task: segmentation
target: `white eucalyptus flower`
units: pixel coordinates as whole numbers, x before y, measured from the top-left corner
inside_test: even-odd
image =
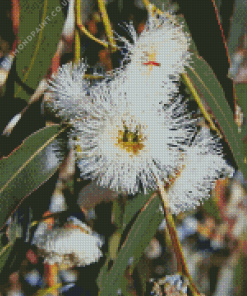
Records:
[[[147,106],[150,108],[155,108],[162,104],[169,104],[174,97],[178,92],[178,85],[174,83],[171,79],[167,79],[165,83],[160,83],[158,80],[152,81],[152,78],[146,78],[142,76],[140,72],[135,74],[134,78],[128,69],[126,69],[119,69],[112,74],[111,74],[115,79],[111,81],[111,88],[112,96],[114,93],[114,97],[125,96],[127,100],[133,104],[139,104],[139,108],[141,109]]]
[[[57,263],[60,267],[65,268],[76,266],[85,266],[98,261],[102,254],[99,248],[101,242],[93,233],[90,227],[83,223],[74,223],[70,220],[64,227],[56,228],[47,230],[43,235],[35,236],[37,237],[33,240],[33,244],[37,245],[41,253],[45,257],[45,262],[51,265]]]
[[[149,189],[157,189],[156,182],[156,178],[162,180],[166,180],[168,175],[172,173],[177,164],[178,158],[178,148],[184,144],[191,133],[190,127],[191,122],[184,113],[184,105],[180,105],[180,100],[172,104],[165,109],[160,108],[140,109],[136,106],[129,104],[127,100],[111,97],[111,89],[105,84],[102,85],[91,91],[90,97],[93,97],[93,102],[87,101],[86,108],[87,116],[81,117],[77,117],[73,122],[76,131],[75,133],[77,149],[77,155],[80,160],[78,165],[81,171],[82,178],[96,179],[99,186],[107,187],[113,190],[133,194],[137,193],[141,188],[145,192]]]
[[[127,50],[124,60],[130,62],[127,66],[126,73],[133,85],[138,84],[147,91],[154,92],[161,86],[164,88],[164,92],[176,92],[177,86],[170,82],[175,81],[179,81],[179,75],[185,71],[185,66],[189,65],[191,53],[189,51],[190,42],[191,42],[189,35],[183,31],[183,24],[178,23],[174,15],[167,13],[163,14],[162,16],[154,15],[150,12],[148,21],[146,26],[142,33],[138,36],[132,24],[127,25],[127,28],[134,42],[130,43],[126,38],[118,36],[119,40],[123,41]]]
[[[83,62],[73,65],[71,61],[70,63],[64,65],[58,68],[57,76],[53,75],[51,80],[49,80],[50,86],[49,84],[48,90],[51,91],[52,96],[54,104],[53,108],[58,111],[58,115],[66,120],[70,119],[74,117],[79,113],[84,113],[83,107],[85,103],[84,101],[87,94],[88,89],[89,85],[87,81],[83,78],[86,70],[86,66]]]
[[[227,164],[223,157],[220,144],[217,139],[211,136],[210,132],[207,128],[203,128],[203,130],[198,134],[190,147],[183,153],[180,165],[177,175],[170,183],[168,191],[168,196],[170,207],[173,213],[177,214],[182,211],[190,210],[200,205],[200,201],[210,196],[210,192],[213,188],[217,179],[233,175],[234,170],[231,166]]]

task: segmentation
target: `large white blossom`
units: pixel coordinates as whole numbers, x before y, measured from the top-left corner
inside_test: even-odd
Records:
[[[141,109],[137,106],[134,106],[125,99],[111,97],[111,87],[104,83],[92,90],[90,96],[93,100],[87,102],[86,116],[82,117],[78,116],[73,122],[75,129],[75,143],[77,146],[77,155],[79,159],[78,165],[84,178],[96,179],[100,186],[107,187],[117,191],[134,194],[143,189],[145,193],[149,189],[157,189],[156,178],[163,180],[167,180],[167,176],[173,172],[178,160],[179,147],[183,146],[191,135],[190,120],[184,113],[185,106],[179,100],[164,109],[153,108],[149,109],[145,108]]]
[[[221,146],[217,139],[210,135],[210,131],[206,128],[203,128],[201,132],[196,137],[192,144],[182,155],[180,165],[177,172],[177,176],[173,179],[171,179],[170,186],[168,190],[168,198],[170,207],[173,213],[178,214],[179,212],[193,209],[198,206],[203,199],[210,196],[210,192],[214,187],[216,180],[220,178],[231,177],[234,172],[233,168],[227,164],[223,157]]]
[[[102,254],[100,249],[101,243],[100,239],[95,235],[93,233],[90,227],[85,224],[81,222],[76,223],[74,220],[62,227],[50,229],[46,230],[43,234],[36,236],[32,243],[36,245],[45,259],[45,262],[51,265],[57,263],[61,267],[85,266],[98,261]]]
[[[85,98],[87,95],[89,85],[87,80],[83,78],[85,74],[86,69],[86,65],[82,61],[78,64],[72,64],[72,62],[65,64],[58,68],[57,75],[53,75],[52,78],[49,82],[50,84],[48,88],[51,93],[53,101],[53,108],[58,111],[58,115],[66,120],[73,118],[79,113],[83,113],[84,111]]]
[[[145,28],[139,37],[132,24],[128,24],[127,28],[134,43],[129,42],[126,38],[119,36],[118,39],[124,42],[124,46],[127,50],[124,60],[130,63],[126,66],[126,74],[133,86],[138,84],[138,88],[146,89],[144,90],[147,92],[155,94],[163,89],[164,94],[177,92],[177,87],[172,81],[179,81],[179,75],[185,71],[185,66],[189,66],[191,53],[189,52],[190,38],[188,34],[184,32],[183,24],[178,23],[174,15],[168,13],[161,15],[163,16],[154,15],[150,12],[148,21]]]

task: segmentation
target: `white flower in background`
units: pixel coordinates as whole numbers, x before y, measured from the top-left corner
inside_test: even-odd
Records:
[[[88,115],[82,118],[78,116],[73,122],[74,126],[76,130],[75,134],[76,138],[75,143],[77,146],[77,155],[80,160],[78,165],[80,169],[83,178],[96,179],[99,186],[107,187],[114,190],[131,194],[135,194],[142,188],[145,193],[149,189],[157,189],[156,182],[156,177],[162,180],[167,180],[167,176],[172,173],[177,164],[178,159],[178,147],[182,146],[191,133],[190,124],[191,122],[186,115],[180,113],[185,107],[177,102],[172,104],[165,109],[160,108],[159,112],[153,108],[145,110],[140,110],[137,106],[129,105],[126,100],[119,98],[111,98],[111,92],[104,83],[101,90],[99,86],[90,94],[93,99],[93,103],[88,102],[86,105]]]
[[[224,178],[228,176],[232,176],[234,172],[233,168],[227,164],[223,157],[220,145],[216,139],[210,135],[210,131],[206,128],[203,128],[201,132],[196,137],[191,146],[183,153],[180,166],[177,172],[177,177],[170,181],[170,186],[168,190],[168,196],[170,207],[173,213],[177,214],[182,211],[190,210],[200,205],[200,201],[209,196],[211,189],[213,189],[216,180],[220,178]]]
[[[161,86],[164,88],[165,92],[176,92],[176,85],[171,84],[171,81],[179,81],[179,75],[185,71],[185,66],[189,65],[191,53],[189,52],[190,38],[188,34],[183,31],[183,24],[179,24],[174,16],[168,13],[161,15],[163,16],[153,15],[150,12],[147,24],[143,32],[138,36],[132,23],[126,26],[133,40],[132,44],[125,37],[118,36],[119,40],[123,41],[128,52],[125,56],[124,60],[130,62],[126,68],[126,74],[133,84],[138,84],[146,90],[155,92]]]
[[[34,239],[32,243],[36,245],[45,259],[45,262],[51,265],[56,263],[62,268],[67,268],[75,266],[85,266],[98,261],[102,254],[99,248],[101,242],[93,233],[90,227],[83,223],[73,223],[71,219],[64,227],[56,228],[48,230],[42,235],[38,236]]]
[[[47,90],[51,91],[52,96],[54,104],[54,109],[58,110],[58,115],[66,120],[75,117],[79,113],[84,112],[83,108],[85,103],[85,98],[87,95],[89,85],[87,81],[83,79],[86,69],[86,65],[82,62],[77,65],[73,65],[71,61],[70,63],[61,66],[58,69],[57,75],[52,75],[52,80],[48,80],[50,84]]]

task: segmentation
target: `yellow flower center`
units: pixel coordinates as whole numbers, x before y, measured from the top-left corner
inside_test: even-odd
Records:
[[[133,154],[130,156],[136,155],[142,150],[144,146],[143,141],[144,143],[144,139],[140,132],[138,128],[136,128],[135,132],[130,132],[126,126],[124,126],[124,131],[120,130],[118,132],[117,142],[116,145],[123,149],[125,149],[128,153]]]

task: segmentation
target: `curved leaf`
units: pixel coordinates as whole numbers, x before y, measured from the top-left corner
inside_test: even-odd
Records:
[[[126,240],[121,249],[115,262],[107,276],[105,276],[100,293],[101,296],[105,296],[116,295],[118,290],[121,285],[121,280],[124,274],[125,269],[128,265],[129,258],[135,255],[134,262],[138,263],[141,257],[144,250],[156,232],[158,225],[161,223],[163,216],[159,209],[160,201],[158,196],[154,196],[150,202],[146,206],[139,215],[130,231]]]
[[[115,260],[117,257],[118,252],[119,244],[121,241],[121,237],[126,229],[126,228],[137,213],[143,208],[150,198],[153,193],[154,192],[151,192],[145,195],[143,194],[138,194],[134,199],[130,200],[127,201],[126,204],[123,215],[122,222],[122,227],[119,228],[113,235],[110,240],[109,251],[108,256],[107,254],[107,259],[99,274],[97,282],[100,287],[104,281],[105,277],[107,276],[109,259],[110,260]],[[120,236],[120,238],[117,242],[117,240]]]
[[[19,40],[19,43],[16,49],[16,68],[18,76],[27,87],[34,89],[37,87],[39,82],[46,73],[51,62],[52,58],[56,51],[57,45],[59,41],[64,21],[64,16],[62,12],[62,6],[68,5],[68,1],[64,0],[60,5],[60,0],[47,1],[49,0],[37,1],[20,0],[20,24],[18,36]],[[23,99],[28,100],[30,95],[25,92],[17,83],[15,86],[15,96],[21,97]]]
[[[58,138],[66,128],[61,129],[59,126],[50,126],[52,127],[47,127],[40,130],[28,137],[19,148],[7,157],[0,160],[0,172],[1,176],[0,181],[0,228],[2,227],[13,208],[20,202],[22,198],[29,194],[49,178],[56,170],[64,157],[64,151],[59,152],[59,147],[62,143],[62,140],[58,142]]]
[[[244,161],[244,149],[242,140],[235,123],[233,113],[230,108],[225,98],[224,92],[221,86],[211,68],[204,59],[196,55],[193,55],[193,68],[187,68],[187,74],[192,83],[202,99],[206,102],[212,111],[227,141],[239,168],[247,179],[247,165]]]

